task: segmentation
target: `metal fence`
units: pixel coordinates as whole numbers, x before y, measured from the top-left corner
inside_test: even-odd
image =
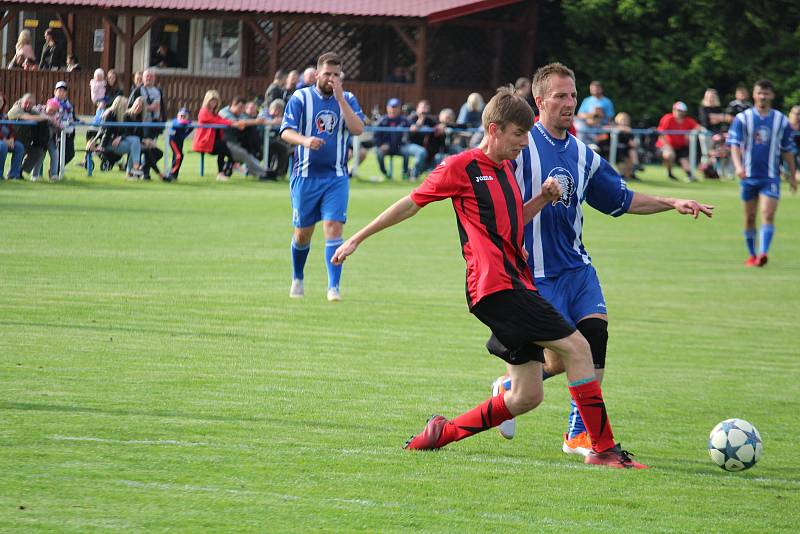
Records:
[[[702,137],[711,137],[713,133],[705,130],[683,131],[665,131],[654,128],[626,129],[637,141],[640,146],[642,138],[649,136],[668,135],[686,135],[689,139],[689,162],[692,173],[696,171],[698,164],[698,140]],[[166,133],[164,137],[164,158],[166,162],[170,153],[169,138],[172,132],[171,122],[100,122],[94,123],[76,122],[69,125],[75,128],[105,128],[110,129],[134,127],[150,127]],[[608,162],[616,166],[617,147],[619,147],[619,135],[624,132],[614,129],[594,129],[581,130],[584,135],[608,134],[610,139]],[[67,130],[62,128],[58,145],[59,161],[59,179],[63,178],[66,140]],[[268,132],[277,130],[277,126],[261,125],[257,127],[264,129],[263,152],[262,163],[266,166],[269,160],[269,150],[270,136]],[[409,127],[387,127],[365,126],[364,131],[367,135],[378,132],[410,133]],[[186,126],[196,129],[226,129],[226,125],[190,123]],[[0,125],[37,125],[35,121],[0,120]],[[353,136],[353,153],[358,155],[362,142],[362,136]],[[450,128],[448,134],[457,133],[475,133],[481,129]],[[431,133],[436,130],[429,127],[416,129],[417,133]],[[358,157],[354,157],[352,171],[354,175],[359,165]],[[204,175],[204,161],[201,154],[200,175]],[[794,132],[795,136],[800,137],[800,132]]]

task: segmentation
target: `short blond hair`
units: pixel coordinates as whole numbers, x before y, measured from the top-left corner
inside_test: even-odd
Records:
[[[546,65],[538,69],[534,75],[532,81],[532,91],[534,97],[544,97],[549,87],[550,80],[553,76],[568,77],[575,81],[575,76],[573,71],[564,65],[558,62],[554,62]]]
[[[496,93],[485,106],[482,113],[482,125],[485,131],[488,131],[489,124],[494,123],[502,130],[509,124],[513,124],[525,130],[530,130],[534,123],[534,113],[530,106],[524,98],[515,94],[514,86],[509,85],[498,89]]]

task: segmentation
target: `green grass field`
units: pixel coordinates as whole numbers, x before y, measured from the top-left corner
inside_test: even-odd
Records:
[[[290,301],[290,208],[286,183],[258,183],[240,176],[224,185],[196,175],[197,160],[192,157],[177,184],[125,182],[119,173],[98,173],[90,179],[73,167],[63,183],[0,182],[0,531],[483,532],[793,532],[800,521],[800,456],[794,453],[800,363],[796,325],[800,310],[800,199],[784,195],[769,266],[746,270],[738,188],[733,182],[669,183],[660,169],[649,169],[634,188],[651,194],[692,197],[717,205],[714,219],[696,221],[673,213],[612,219],[587,208],[585,240],[603,282],[612,320],[605,395],[617,437],[651,470],[631,472],[589,467],[559,451],[569,399],[562,376],[547,382],[544,405],[519,419],[517,439],[505,441],[493,430],[433,453],[413,453],[400,448],[432,412],[453,416],[484,400],[502,365],[482,349],[488,330],[466,311],[463,268],[451,205],[439,203],[423,210],[417,217],[370,239],[345,265],[342,303],[327,303],[321,237],[314,242],[306,271],[306,299]],[[712,464],[705,449],[708,432],[719,420],[742,417],[758,426],[766,446],[763,460],[748,472],[729,474]],[[411,184],[353,182],[348,236],[411,188]]]

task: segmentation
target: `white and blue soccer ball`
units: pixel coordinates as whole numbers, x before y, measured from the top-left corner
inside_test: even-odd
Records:
[[[708,442],[708,450],[712,460],[721,468],[727,471],[742,471],[748,469],[757,463],[763,454],[762,440],[758,431],[752,424],[742,419],[735,418],[722,421],[714,427],[710,434]]]

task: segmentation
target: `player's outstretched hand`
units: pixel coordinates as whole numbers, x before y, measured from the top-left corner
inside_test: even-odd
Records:
[[[331,263],[335,265],[341,265],[349,255],[351,255],[357,248],[358,244],[351,239],[346,240],[342,245],[340,245],[337,249],[331,259]]]
[[[316,137],[306,137],[303,142],[303,146],[312,150],[318,150],[326,143],[323,139]]]
[[[562,188],[557,180],[552,177],[545,180],[542,185],[541,196],[548,202],[555,204],[556,200],[557,202],[561,196],[562,192]]]
[[[677,199],[675,203],[675,209],[682,214],[689,214],[693,216],[696,220],[701,212],[709,218],[712,218],[714,206],[711,205],[701,204],[694,200]]]

